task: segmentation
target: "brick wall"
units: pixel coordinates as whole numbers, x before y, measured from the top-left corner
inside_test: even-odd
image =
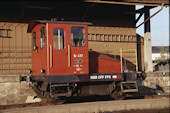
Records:
[[[28,24],[13,23],[9,23],[1,22],[0,25],[0,75],[26,74],[28,73],[28,69],[31,68],[31,34],[28,34],[27,31]]]
[[[140,94],[145,95],[155,95],[160,94],[158,95],[162,94],[169,95],[170,91],[170,73],[168,72],[150,72],[146,74],[148,75],[147,76],[145,80],[143,81],[142,82],[141,86],[139,87],[140,93]]]
[[[26,103],[26,101],[29,95],[30,96],[36,96],[36,93],[31,89],[26,82],[21,82],[20,84],[19,79],[19,75],[1,75],[0,78],[0,105],[6,105],[15,104],[19,104]]]

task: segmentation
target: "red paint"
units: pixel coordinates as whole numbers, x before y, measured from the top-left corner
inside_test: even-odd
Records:
[[[91,53],[90,51],[90,73],[106,73],[119,72],[120,74],[121,70],[121,66],[120,61],[114,59],[110,57],[100,53],[92,51]]]
[[[47,46],[47,39],[45,42],[45,46],[44,48],[40,48],[40,28],[43,26],[45,26],[45,24],[39,24],[32,30],[32,34],[34,32],[36,32],[36,45],[38,48],[38,49],[34,51],[32,49],[32,69],[33,75],[42,75],[40,71],[41,69],[42,68],[46,70],[47,70],[47,60],[46,62],[47,56],[47,48],[46,50]],[[45,35],[47,35],[46,32]],[[32,42],[31,43],[32,45]]]

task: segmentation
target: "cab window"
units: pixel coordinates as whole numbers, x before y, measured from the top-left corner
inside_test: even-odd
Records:
[[[59,29],[55,28],[53,31],[53,48],[57,50],[61,50],[64,49],[64,29]]]
[[[36,32],[33,32],[32,35],[32,48],[34,51],[34,47],[36,47]]]
[[[75,26],[71,27],[71,42],[72,46],[85,46],[85,28],[83,27],[78,27]]]
[[[40,28],[40,48],[44,48],[45,46],[45,27],[44,26]]]

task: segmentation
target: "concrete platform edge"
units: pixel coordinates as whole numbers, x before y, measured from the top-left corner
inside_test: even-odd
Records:
[[[114,101],[109,101],[95,102],[79,103],[73,104],[55,105],[49,106],[31,107],[15,109],[12,109],[0,111],[0,113],[96,113],[117,111],[134,110],[151,109],[156,109],[169,108],[169,100],[168,98],[165,98],[161,99],[140,99],[132,100]]]

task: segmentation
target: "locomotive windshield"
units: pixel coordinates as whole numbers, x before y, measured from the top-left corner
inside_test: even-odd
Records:
[[[71,42],[72,46],[85,46],[85,28],[83,27],[77,27],[73,26],[75,27],[71,27]]]

